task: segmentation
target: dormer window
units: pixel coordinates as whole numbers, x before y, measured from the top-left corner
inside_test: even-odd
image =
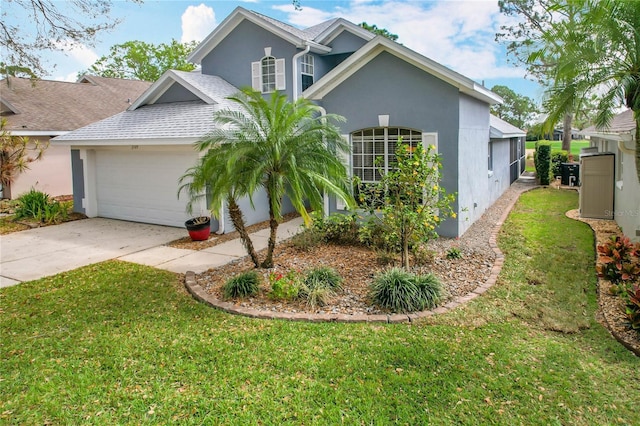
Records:
[[[302,87],[302,91],[306,90],[309,87],[314,83],[314,57],[309,54],[304,54],[301,59],[301,67]]]
[[[263,93],[270,93],[279,90],[285,90],[285,76],[284,72],[285,68],[285,62],[284,58],[278,59],[271,55],[271,48],[265,48],[265,55],[260,61],[252,62],[252,88]]]

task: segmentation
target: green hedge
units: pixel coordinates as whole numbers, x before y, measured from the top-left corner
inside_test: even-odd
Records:
[[[552,150],[551,155],[551,179],[555,179],[555,177],[561,175],[561,163],[567,163],[569,159],[568,152],[563,150]]]
[[[543,185],[549,185],[550,181],[549,176],[550,176],[551,162],[551,144],[548,142],[538,142],[536,145],[536,149],[534,157],[534,161],[536,170],[536,174],[540,184]]]

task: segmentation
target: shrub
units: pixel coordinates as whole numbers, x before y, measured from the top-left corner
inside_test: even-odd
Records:
[[[625,307],[625,313],[627,321],[628,328],[638,331],[640,334],[640,284],[634,284],[632,289],[627,290],[628,300]]]
[[[305,286],[310,289],[317,288],[328,288],[333,290],[337,290],[341,289],[342,279],[335,269],[328,267],[318,267],[307,272],[304,281]]]
[[[425,303],[425,306],[421,309],[432,309],[440,302],[443,292],[443,286],[434,274],[428,274],[426,275],[417,275],[415,278],[415,283],[420,291],[421,296]]]
[[[355,214],[333,214],[325,218],[316,214],[313,221],[313,230],[319,233],[326,242],[332,242],[342,244],[359,244],[358,233],[358,226]]]
[[[242,273],[230,279],[222,287],[224,297],[228,299],[235,298],[241,298],[254,295],[258,292],[260,281],[260,275],[255,271],[251,271]]]
[[[292,300],[297,298],[303,285],[302,280],[298,271],[292,270],[285,274],[273,272],[269,276],[272,292],[268,295],[273,299],[280,300]]]
[[[47,194],[31,188],[30,191],[20,196],[17,200],[15,215],[16,219],[31,219],[49,224],[63,221],[68,218],[68,212],[72,203],[68,202],[61,203],[53,199]]]
[[[446,257],[448,259],[460,259],[463,257],[462,253],[460,249],[456,247],[452,247],[447,250]]]
[[[428,249],[423,245],[415,245],[413,248],[414,262],[418,265],[427,265],[432,264],[436,257],[436,251]]]
[[[597,246],[597,250],[600,257],[600,263],[597,267],[598,276],[606,279],[610,281],[614,284],[618,284],[622,282],[632,282],[640,277],[640,244],[632,244],[628,237],[623,236],[613,235],[609,242]]]
[[[319,246],[323,241],[323,236],[320,232],[313,228],[305,229],[304,231],[297,234],[292,237],[291,241],[293,246],[297,249],[304,251],[308,251],[314,248]]]
[[[441,286],[435,277],[431,276],[427,276],[421,277],[400,268],[393,268],[377,275],[372,283],[370,287],[370,296],[375,304],[395,312],[405,313],[423,310],[428,307],[431,308],[439,301],[441,292]]]
[[[567,163],[569,157],[567,151],[561,150],[553,150],[551,153],[551,177],[553,180],[557,176],[561,176],[561,163]]]
[[[538,142],[536,145],[536,150],[534,155],[534,159],[537,177],[541,185],[549,185],[550,164],[551,154],[551,144],[548,142]]]
[[[400,241],[395,233],[387,231],[378,217],[371,215],[360,225],[358,233],[358,239],[361,244],[381,251],[392,252],[399,252],[401,248]]]
[[[305,293],[305,297],[307,302],[307,305],[313,308],[326,305],[335,294],[335,292],[328,288],[317,287],[309,290]]]

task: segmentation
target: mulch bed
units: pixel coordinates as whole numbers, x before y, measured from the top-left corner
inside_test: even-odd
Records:
[[[613,295],[610,290],[613,283],[605,279],[598,278],[598,298],[599,306],[598,319],[605,327],[609,329],[612,335],[626,347],[640,357],[640,333],[630,329],[626,326],[626,319],[624,313],[624,305],[622,297],[618,295]],[[603,244],[610,240],[613,235],[623,236],[623,233],[614,220],[589,219],[580,217],[577,210],[567,211],[567,216],[573,219],[581,221],[590,225],[594,232],[597,246]]]

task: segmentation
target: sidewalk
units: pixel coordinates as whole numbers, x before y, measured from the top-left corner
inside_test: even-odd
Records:
[[[149,266],[178,273],[185,273],[189,271],[196,273],[201,273],[211,268],[220,266],[248,255],[239,238],[218,245],[201,250],[180,249],[162,245],[120,257],[117,259]],[[277,241],[288,239],[299,232],[303,223],[302,217],[297,218],[283,223],[278,227]],[[268,228],[250,234],[256,251],[266,248],[268,243],[270,229]]]

